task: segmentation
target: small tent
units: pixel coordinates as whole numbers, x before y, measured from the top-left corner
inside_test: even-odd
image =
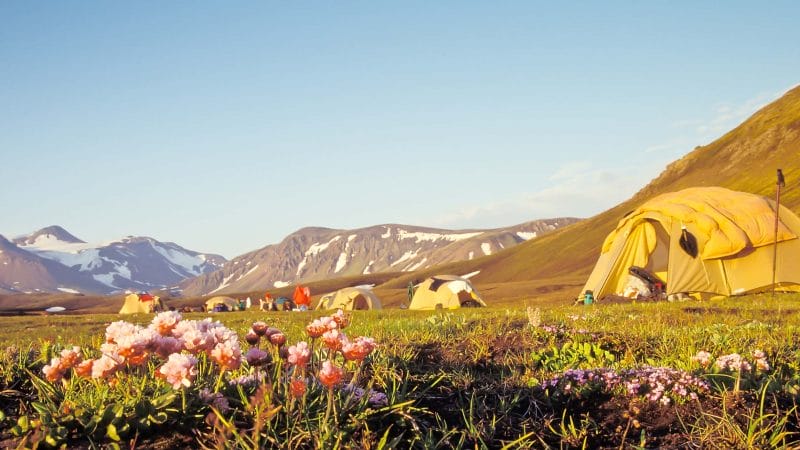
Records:
[[[631,271],[648,272],[665,282],[664,294],[692,293],[734,295],[769,289],[772,285],[773,251],[777,251],[775,280],[777,290],[800,291],[800,219],[786,207],[780,207],[777,245],[775,238],[775,203],[758,195],[734,191],[719,187],[696,187],[657,196],[623,217],[606,239],[595,267],[581,293],[592,291],[594,298],[599,299],[607,295],[624,293],[631,279]]]
[[[470,281],[466,278],[450,275],[438,275],[425,280],[417,286],[408,309],[415,310],[452,309],[468,306],[487,306],[475,290]]]
[[[351,310],[359,310],[382,309],[382,304],[380,300],[371,289],[360,287],[348,287],[325,295],[321,297],[317,305],[316,309],[321,310],[330,310],[334,309]]]
[[[234,311],[238,309],[239,303],[236,299],[230,297],[224,296],[218,296],[208,299],[205,303],[206,311],[210,312],[214,310],[218,305],[223,305],[226,311]]]
[[[152,295],[143,291],[142,293],[132,293],[126,296],[122,307],[119,312],[119,314],[151,313],[157,311],[162,310],[163,306],[160,300],[160,297]]]

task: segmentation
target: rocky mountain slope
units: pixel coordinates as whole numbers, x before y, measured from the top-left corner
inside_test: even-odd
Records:
[[[150,290],[173,286],[186,279],[218,269],[227,261],[222,256],[195,252],[169,242],[161,242],[148,237],[129,237],[101,244],[89,244],[77,238],[59,226],[52,226],[37,231],[29,235],[17,237],[12,242],[5,239],[0,240],[0,292],[13,293],[54,292],[110,293],[128,290]]]
[[[304,228],[286,237],[283,241],[240,256],[231,260],[220,270],[200,276],[183,284],[184,295],[245,292],[281,287],[295,283],[383,272],[409,272],[453,261],[470,260],[497,252],[578,221],[572,217],[529,222],[508,228],[488,230],[461,230],[457,231],[392,224],[380,225],[354,230],[337,230],[325,228]]]

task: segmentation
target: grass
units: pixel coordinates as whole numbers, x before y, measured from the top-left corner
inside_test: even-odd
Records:
[[[800,295],[780,295],[775,301],[764,295],[705,301],[577,306],[548,305],[528,300],[530,307],[465,309],[455,311],[421,312],[394,310],[355,312],[347,332],[349,336],[372,336],[380,345],[363,371],[365,383],[389,397],[387,408],[360,407],[337,395],[333,414],[325,414],[325,391],[312,390],[301,414],[283,402],[280,385],[272,385],[269,405],[253,406],[209,423],[209,411],[193,399],[194,387],[185,390],[186,409],[166,399],[163,414],[156,416],[166,424],[184,423],[172,445],[194,447],[201,444],[212,447],[230,438],[246,449],[249,442],[293,442],[286,448],[304,448],[305,436],[329,436],[318,445],[373,448],[572,448],[609,448],[701,446],[707,448],[791,447],[799,445],[796,400],[800,390]],[[35,422],[40,414],[29,405],[42,401],[42,390],[29,382],[56,350],[73,344],[96,350],[108,323],[121,318],[115,315],[0,317],[0,348],[12,346],[23,350],[12,365],[7,352],[0,371],[0,403],[8,428],[24,417]],[[620,384],[576,383],[565,374],[610,373],[629,383],[648,367],[669,369],[706,382],[709,390],[697,390],[697,401],[676,395],[680,380],[669,378],[668,405],[647,400],[655,385],[628,393]],[[212,315],[242,336],[254,320],[263,320],[287,334],[287,345],[305,339],[305,325],[321,312],[287,313],[236,312]],[[718,357],[736,352],[749,359],[755,349],[766,353],[770,370],[733,373],[699,366],[692,358],[701,349]],[[132,378],[125,382],[142,384],[154,397],[171,399],[170,390],[158,381]],[[140,446],[155,448],[168,440],[162,425],[150,423],[155,441],[139,441]],[[83,384],[81,394],[56,385],[56,392],[74,400],[94,394]],[[131,410],[119,411],[121,417],[142,409],[141,400],[128,399]],[[244,394],[229,393],[232,403],[244,405],[253,400]],[[93,438],[97,443],[112,442],[104,430]],[[132,321],[145,324],[153,317],[135,315]],[[77,444],[84,438],[73,434],[63,442]],[[5,433],[0,442],[13,443],[20,439]],[[325,417],[335,418],[337,427],[325,428]],[[311,416],[313,422],[299,422],[295,414]],[[207,318],[207,314],[186,314],[186,319]],[[353,417],[364,417],[363,422],[352,422]],[[97,410],[107,407],[95,400]]]

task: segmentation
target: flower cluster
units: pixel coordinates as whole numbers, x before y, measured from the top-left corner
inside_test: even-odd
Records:
[[[743,356],[737,353],[719,356],[713,363],[717,370],[721,372],[748,373],[753,372],[754,365],[756,371],[763,372],[769,371],[770,367],[766,355],[763,351],[757,349],[751,352],[752,364]],[[712,354],[706,351],[700,351],[690,359],[698,364],[705,369],[712,367]]]
[[[543,384],[543,388],[557,391],[565,395],[581,396],[587,392],[597,391],[606,392],[620,391],[629,396],[640,397],[652,402],[658,402],[664,405],[670,404],[673,399],[680,400],[696,400],[699,393],[705,393],[709,391],[709,386],[705,381],[686,372],[670,368],[645,366],[640,368],[618,371],[609,368],[587,369],[574,369],[568,370],[561,375],[553,378]]]
[[[143,366],[155,356],[167,361],[156,371],[157,376],[162,378],[176,389],[191,385],[196,375],[197,356],[203,353],[224,370],[233,370],[240,367],[242,358],[238,335],[218,322],[207,319],[201,321],[183,320],[179,312],[168,311],[157,314],[149,326],[144,327],[123,321],[112,322],[106,329],[105,340],[100,349],[102,354],[99,358],[82,361],[79,347],[62,351],[61,358],[53,358],[50,365],[43,368],[46,379],[52,382],[64,377],[69,369],[73,368],[76,375],[89,378],[103,379],[126,367]]]

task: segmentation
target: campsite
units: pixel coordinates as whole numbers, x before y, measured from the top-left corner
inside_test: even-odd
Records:
[[[800,2],[208,2],[36,2],[0,1],[0,149],[0,412],[0,449],[153,450],[178,449],[253,450],[489,450],[800,449],[800,46]]]

